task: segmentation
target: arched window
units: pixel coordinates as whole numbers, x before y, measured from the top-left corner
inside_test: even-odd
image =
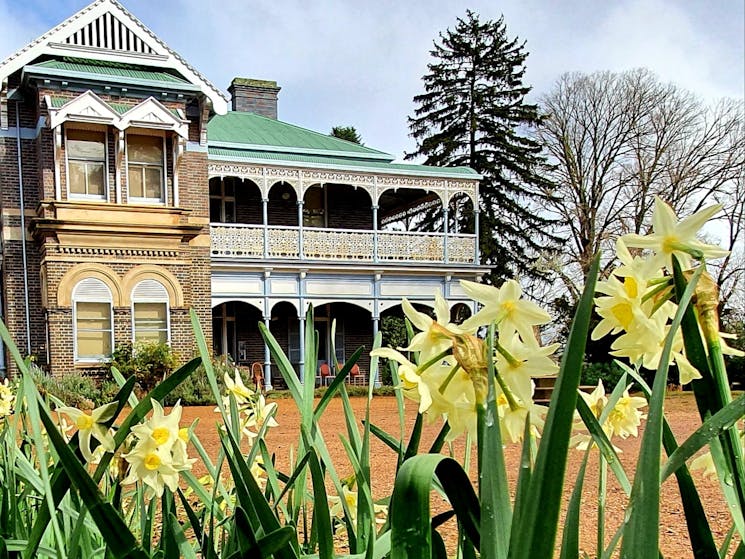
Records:
[[[113,339],[112,295],[108,286],[101,280],[94,278],[88,278],[79,282],[75,287],[72,294],[73,305],[74,355],[76,362],[96,362],[109,359],[112,353]]]
[[[160,283],[152,278],[141,281],[135,285],[132,294],[133,341],[157,342],[168,343],[170,339],[169,322],[169,299],[167,289]]]

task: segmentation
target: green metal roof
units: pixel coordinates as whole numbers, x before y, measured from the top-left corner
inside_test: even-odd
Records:
[[[208,126],[208,140],[210,145],[223,148],[267,149],[273,151],[288,151],[296,153],[331,155],[337,157],[345,157],[368,158],[378,160],[392,161],[394,157],[381,151],[370,148],[273,119],[247,112],[229,112],[225,115],[213,117]]]
[[[152,69],[147,67],[113,62],[105,62],[92,60],[72,58],[64,58],[60,60],[49,60],[30,66],[36,69],[49,69],[67,72],[74,72],[119,78],[142,80],[175,84],[190,84],[187,80],[169,73]]]
[[[241,149],[217,147],[210,145],[208,151],[210,160],[249,161],[255,163],[319,167],[351,171],[372,172],[418,176],[430,176],[469,179],[479,179],[482,177],[472,169],[467,167],[437,167],[422,165],[397,163],[361,158],[340,157],[247,149]]]

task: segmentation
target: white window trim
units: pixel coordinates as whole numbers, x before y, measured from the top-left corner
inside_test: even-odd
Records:
[[[72,304],[73,338],[74,362],[81,364],[107,363],[111,361],[112,356],[97,358],[82,358],[78,356],[78,347],[77,308],[77,302],[108,303],[109,307],[110,329],[110,346],[113,352],[114,344],[114,327],[113,300],[110,289],[106,286],[109,293],[109,300],[103,300],[99,297],[95,297],[77,296],[76,291],[78,286],[84,279],[73,288],[73,295]]]
[[[168,205],[167,167],[166,136],[161,133],[155,134],[150,131],[137,130],[132,132],[127,131],[125,135],[125,152],[124,171],[127,183],[127,191],[128,203],[133,203],[147,205]],[[162,141],[162,150],[163,158],[161,170],[162,188],[162,197],[158,199],[146,197],[135,197],[130,195],[129,182],[129,159],[128,155],[129,149],[129,144],[128,139],[129,135],[140,136],[153,136],[160,137]]]
[[[65,153],[65,173],[67,192],[67,199],[70,200],[109,201],[109,170],[108,129],[75,127],[77,126],[67,127],[66,125],[64,131]],[[98,132],[104,132],[104,196],[86,194],[72,193],[70,189],[69,154],[68,143],[68,132],[71,130]]]
[[[166,293],[163,297],[135,297],[134,293],[141,282],[138,282],[133,289],[131,308],[131,330],[132,334],[131,339],[133,346],[136,341],[136,328],[135,305],[137,303],[158,303],[166,305],[166,344],[171,345],[170,301],[164,286],[158,282],[163,288]]]

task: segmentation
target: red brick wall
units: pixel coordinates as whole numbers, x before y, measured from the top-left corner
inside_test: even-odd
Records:
[[[188,310],[194,308],[210,345],[211,343],[210,249],[201,242],[181,241],[180,247],[173,251],[160,251],[150,256],[135,251],[140,248],[121,238],[119,254],[91,249],[81,254],[62,253],[54,236],[37,239],[27,238],[27,261],[29,305],[31,332],[31,353],[37,355],[40,363],[48,366],[54,374],[64,374],[74,369],[72,308],[57,306],[59,283],[66,272],[76,264],[87,262],[107,265],[121,278],[133,267],[144,264],[161,266],[175,277],[183,290],[184,306],[171,308],[170,317],[172,346],[184,362],[197,353]],[[20,236],[20,205],[16,145],[16,138],[0,138],[0,203],[5,231],[2,250],[3,308],[5,320],[22,353],[26,353],[26,328],[22,255]],[[44,127],[37,139],[22,141],[22,154],[27,228],[41,200],[53,200],[55,196],[54,165],[54,133]],[[180,206],[190,211],[191,223],[201,223],[202,240],[209,235],[208,222],[207,154],[199,152],[188,152],[183,155],[179,180]],[[31,94],[21,106],[20,121],[23,128],[35,128],[40,115],[49,118],[44,95],[75,97],[79,92],[42,89]],[[114,327],[115,345],[131,340],[131,308],[117,305],[114,309]],[[108,153],[109,203],[116,202],[114,128],[108,128]],[[166,149],[168,202],[173,203],[172,143],[169,138]],[[204,128],[207,108],[197,113],[189,132],[197,139]],[[117,97],[101,94],[102,100],[135,105],[143,99]],[[61,172],[62,200],[67,198],[63,143]],[[126,169],[120,171],[122,198],[126,204]],[[10,126],[15,127],[15,103],[9,105]],[[166,107],[185,109],[185,102],[165,102]],[[47,305],[43,306],[41,275],[46,277],[45,294]],[[49,328],[49,347],[47,347],[47,321]],[[98,367],[86,368],[90,373]],[[50,362],[45,363],[48,350]]]

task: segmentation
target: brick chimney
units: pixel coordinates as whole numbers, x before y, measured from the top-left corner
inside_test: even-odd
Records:
[[[232,111],[251,112],[277,120],[277,102],[278,94],[281,88],[277,86],[276,81],[271,81],[236,77],[232,81],[228,89],[232,99]]]

